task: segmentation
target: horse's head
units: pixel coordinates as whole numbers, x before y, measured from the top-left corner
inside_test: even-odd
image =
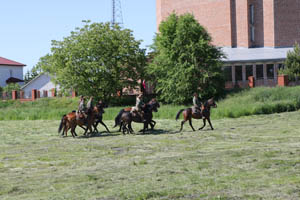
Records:
[[[158,109],[160,106],[159,102],[154,98],[152,99],[148,102],[149,107],[150,105],[150,110],[156,112],[158,112]]]
[[[97,115],[102,115],[100,114],[104,113],[104,108],[107,107],[104,103],[96,103],[98,104],[94,107],[93,112]]]
[[[101,100],[99,100],[97,104],[98,107],[102,107],[103,109],[108,107],[108,105],[104,102]]]
[[[211,107],[216,108],[217,106],[217,105],[214,100],[214,98],[212,98],[208,100],[207,103],[209,107]]]

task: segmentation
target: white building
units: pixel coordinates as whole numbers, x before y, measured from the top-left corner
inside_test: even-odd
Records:
[[[2,57],[0,57],[0,87],[4,87],[9,83],[18,83],[21,85],[25,84],[24,83],[23,78],[23,67],[27,65],[25,65]]]
[[[33,89],[37,89],[35,90],[40,91],[40,97],[44,97],[45,93],[46,90],[49,98],[50,96],[51,98],[51,92],[54,87],[57,90],[55,91],[59,91],[60,89],[59,85],[55,85],[51,80],[51,78],[48,74],[44,73],[41,73],[22,87],[21,88],[22,91],[24,91],[24,98],[31,98],[31,93]]]

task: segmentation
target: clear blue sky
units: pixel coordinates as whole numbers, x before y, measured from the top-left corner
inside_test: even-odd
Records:
[[[4,57],[27,65],[24,69],[24,73],[31,68],[38,62],[39,58],[50,52],[51,44],[51,40],[61,40],[77,27],[83,26],[82,20],[90,20],[93,22],[104,22],[111,21],[112,17],[112,0],[31,0],[2,0],[0,8],[0,57]],[[155,0],[121,0],[124,27],[133,30],[136,39],[143,40],[142,46],[143,48],[151,44],[156,30],[156,25]]]

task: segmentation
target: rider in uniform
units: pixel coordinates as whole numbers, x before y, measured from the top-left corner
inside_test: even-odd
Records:
[[[93,96],[91,96],[87,104],[87,116],[88,114],[87,118],[88,120],[91,115],[94,107],[93,104]]]
[[[86,111],[85,99],[84,96],[81,95],[80,97],[80,101],[79,103],[77,116],[76,117],[78,121],[80,119],[80,115],[81,113],[84,117],[85,120],[87,116]]]
[[[142,121],[144,121],[144,113],[142,109],[144,106],[145,105],[143,101],[143,94],[139,94],[136,99],[136,106],[132,108],[131,113],[136,113],[134,112],[138,113],[141,117]]]
[[[200,101],[199,97],[197,93],[194,93],[193,102],[192,112],[193,114],[197,114],[201,112],[201,108],[202,104]]]

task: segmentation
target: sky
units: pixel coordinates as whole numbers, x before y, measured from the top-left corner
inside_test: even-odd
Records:
[[[112,0],[0,0],[0,56],[9,59],[25,64],[26,66],[23,71],[24,74],[39,62],[39,58],[51,52],[51,40],[56,40],[60,41],[65,37],[69,36],[71,31],[74,31],[76,27],[83,27],[82,20],[90,20],[93,22],[107,22],[112,20]],[[137,40],[143,40],[141,47],[145,48],[152,43],[156,30],[156,21],[155,4],[156,0],[120,0],[121,4],[123,20],[123,27],[131,29],[134,35]]]

